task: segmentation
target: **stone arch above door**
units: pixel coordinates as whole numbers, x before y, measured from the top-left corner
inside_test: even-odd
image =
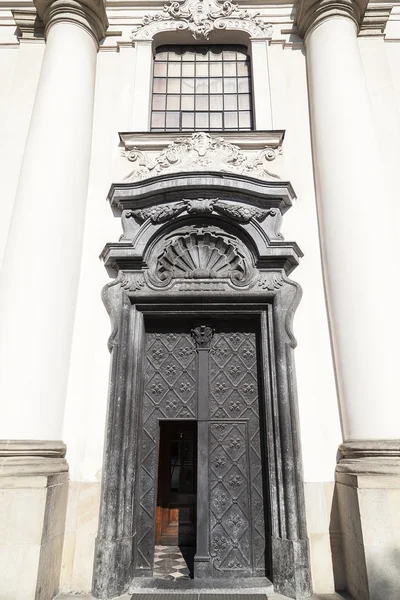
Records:
[[[219,314],[251,315],[259,326],[262,380],[264,437],[269,529],[267,534],[271,557],[268,574],[277,591],[295,598],[306,598],[311,591],[306,530],[292,349],[296,346],[291,326],[293,314],[301,296],[300,287],[288,277],[297,264],[302,254],[295,242],[285,242],[280,232],[281,218],[291,205],[294,193],[289,183],[277,181],[260,181],[242,174],[203,172],[171,173],[141,181],[112,185],[109,196],[111,204],[121,212],[123,235],[118,242],[107,244],[102,254],[106,265],[117,275],[103,290],[103,299],[111,317],[112,329],[109,345],[112,352],[111,377],[99,532],[97,540],[93,592],[99,598],[109,598],[126,590],[134,574],[133,544],[137,529],[135,521],[135,483],[138,449],[135,441],[140,421],[141,367],[147,315],[167,316],[181,312],[187,316],[216,319]]]

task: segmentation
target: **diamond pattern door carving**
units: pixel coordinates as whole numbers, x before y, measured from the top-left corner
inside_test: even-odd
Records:
[[[152,571],[155,535],[155,518],[158,456],[157,451],[158,420],[199,419],[198,446],[206,444],[208,467],[202,486],[198,486],[198,502],[209,502],[208,521],[197,525],[208,530],[209,575],[213,577],[244,576],[265,576],[265,531],[259,397],[256,332],[251,325],[243,327],[233,322],[211,324],[215,329],[207,350],[209,361],[199,363],[199,353],[204,351],[192,336],[190,324],[181,323],[179,327],[170,326],[169,331],[147,331],[139,465],[136,549],[135,557],[136,571]],[[206,385],[208,392],[206,400],[201,392],[201,385]],[[206,427],[208,434],[201,436],[202,427]]]
[[[238,575],[265,575],[265,529],[259,405],[256,335],[254,331],[235,331],[233,326],[230,331],[216,331],[211,344],[210,359],[210,418],[222,420],[210,424],[210,479],[211,513],[210,533],[214,569],[221,571],[236,571]]]

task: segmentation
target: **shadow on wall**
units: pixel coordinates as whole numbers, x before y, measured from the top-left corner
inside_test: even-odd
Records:
[[[330,518],[330,538],[335,588],[340,593],[345,592],[344,598],[355,600],[400,600],[400,547],[393,547],[395,536],[400,540],[400,536],[394,532],[395,527],[389,531],[394,534],[388,540],[388,547],[382,546],[377,538],[377,544],[367,548],[367,566],[366,563],[364,546],[350,537],[346,531],[342,531],[337,490],[335,485]],[[355,517],[358,521],[360,516],[358,511]],[[377,514],[376,521],[380,520]]]

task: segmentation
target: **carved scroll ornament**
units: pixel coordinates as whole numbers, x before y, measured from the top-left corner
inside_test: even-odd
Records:
[[[217,0],[170,0],[165,4],[162,12],[145,15],[142,21],[142,26],[132,32],[132,39],[150,39],[157,32],[170,29],[189,30],[196,40],[208,40],[210,33],[215,29],[240,29],[248,32],[253,37],[263,37],[268,38],[272,36],[272,25],[264,23],[259,17],[259,13],[253,13],[246,10],[240,10],[237,3],[227,0],[223,1]]]
[[[165,205],[141,209],[130,210],[125,213],[126,218],[135,218],[140,224],[149,219],[155,224],[164,223],[178,216],[186,211],[189,215],[195,215],[210,214],[214,212],[227,216],[236,221],[243,223],[247,223],[253,218],[260,222],[264,220],[267,216],[275,217],[278,213],[278,209],[273,208],[267,209],[262,209],[240,204],[229,203],[218,199],[209,199],[200,198],[196,199],[184,199],[181,201]]]
[[[203,132],[197,132],[188,137],[179,138],[170,144],[153,159],[136,148],[129,150],[123,151],[123,155],[136,167],[124,180],[133,181],[141,180],[166,173],[184,172],[192,170],[200,171],[204,170],[209,171],[231,172],[264,180],[279,180],[278,176],[270,172],[267,168],[267,163],[273,160],[279,151],[267,146],[254,158],[246,156],[238,146],[226,141],[223,137],[212,136]]]

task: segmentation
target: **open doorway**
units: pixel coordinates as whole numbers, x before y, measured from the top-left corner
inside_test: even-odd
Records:
[[[154,577],[172,579],[193,578],[193,561],[196,549],[196,514],[197,492],[197,421],[160,421],[160,433],[156,522]]]

